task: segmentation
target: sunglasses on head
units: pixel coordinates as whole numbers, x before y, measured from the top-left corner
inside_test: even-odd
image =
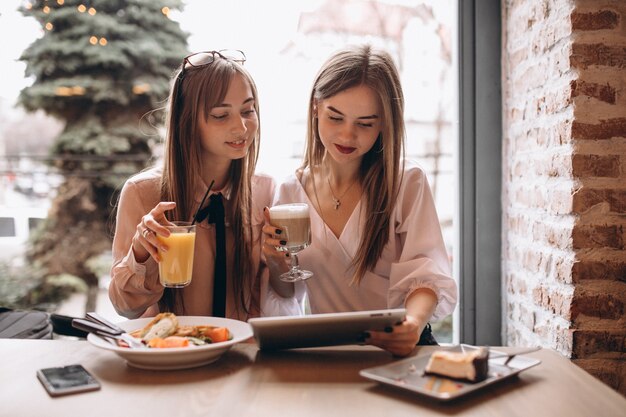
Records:
[[[225,50],[213,51],[204,51],[191,54],[183,58],[183,63],[181,73],[181,77],[185,70],[191,67],[197,68],[211,64],[218,58],[236,62],[243,65],[246,60],[246,57],[243,51],[239,50],[223,49]]]

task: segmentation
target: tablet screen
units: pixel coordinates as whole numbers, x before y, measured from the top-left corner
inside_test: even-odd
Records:
[[[331,313],[300,316],[267,317],[250,319],[249,323],[253,329],[254,336],[261,350],[266,350],[327,346],[357,344],[362,343],[364,331],[381,331],[404,320],[406,313],[406,309],[390,309],[388,310],[376,310],[340,313]]]

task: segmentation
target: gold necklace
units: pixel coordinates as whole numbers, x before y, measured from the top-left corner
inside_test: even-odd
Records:
[[[358,178],[353,181],[350,185],[343,193],[340,197],[336,197],[330,182],[329,177],[327,177],[327,180],[332,197],[335,211],[336,210],[338,210],[341,204],[341,200],[357,181]]]

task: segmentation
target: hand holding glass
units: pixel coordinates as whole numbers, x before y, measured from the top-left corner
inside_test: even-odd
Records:
[[[304,203],[296,203],[273,206],[269,209],[270,217],[270,222],[273,226],[281,228],[284,234],[280,237],[288,242],[286,245],[276,248],[279,250],[290,252],[292,263],[291,270],[281,275],[280,279],[287,282],[294,282],[306,280],[314,274],[310,271],[300,269],[297,256],[297,253],[310,245],[311,241],[311,229],[309,213],[309,206]]]
[[[168,246],[168,251],[164,252],[159,249],[158,251],[161,258],[161,262],[159,262],[159,276],[160,282],[164,287],[181,288],[189,285],[192,279],[196,226],[188,222],[173,222],[173,226],[166,226],[170,232],[170,237],[157,236],[158,240],[162,243]]]

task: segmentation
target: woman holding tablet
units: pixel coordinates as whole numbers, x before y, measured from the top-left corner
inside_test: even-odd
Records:
[[[310,206],[312,243],[298,255],[302,268],[313,272],[313,277],[304,282],[309,299],[312,314],[406,307],[406,320],[381,332],[366,332],[363,340],[400,356],[410,355],[416,344],[437,344],[430,334],[429,320],[443,319],[455,309],[457,293],[432,196],[424,171],[414,164],[404,161],[404,100],[397,70],[389,54],[366,45],[338,51],[324,64],[315,80],[309,102],[306,152],[302,167],[280,186],[273,204],[305,202]],[[288,256],[274,248],[281,245],[280,229],[270,225],[266,209],[264,253],[270,267],[273,283],[288,269]],[[279,298],[275,293],[268,297]]]

